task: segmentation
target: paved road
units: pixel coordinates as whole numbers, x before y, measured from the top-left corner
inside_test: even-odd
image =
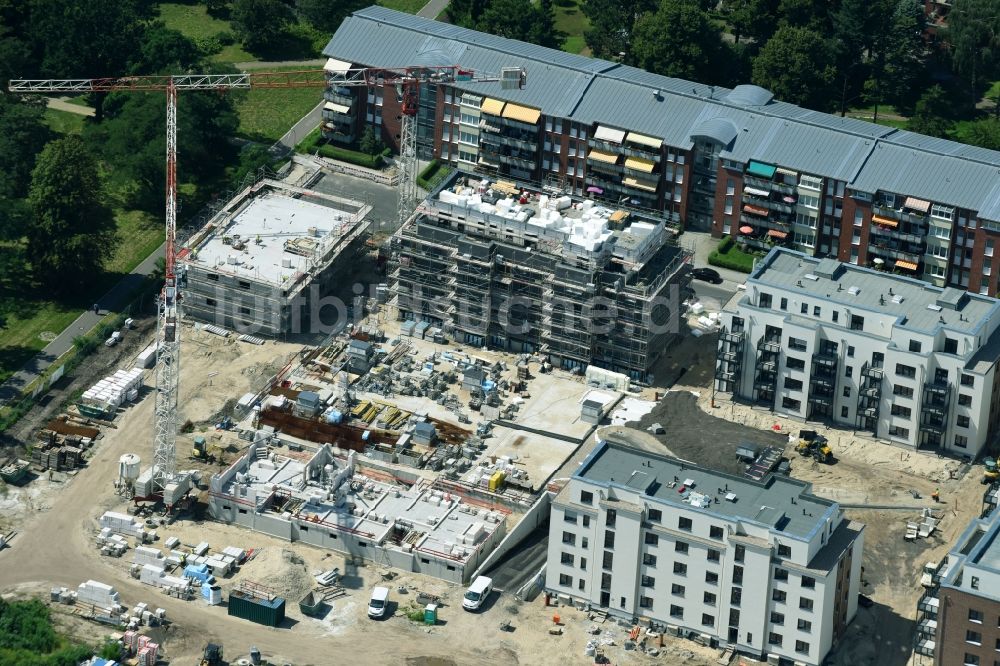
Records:
[[[321,123],[321,112],[325,102],[321,99],[314,108],[310,111],[302,118],[272,146],[272,152],[281,153],[290,152],[314,129]]]
[[[449,4],[449,0],[429,0],[417,14],[418,16],[432,19],[436,19],[438,15],[442,13]]]
[[[144,260],[128,275],[124,277],[110,290],[97,301],[101,314],[96,314],[91,310],[84,312],[25,366],[0,386],[0,405],[4,405],[19,396],[21,390],[36,378],[60,356],[71,348],[75,337],[86,334],[97,325],[107,313],[120,311],[129,304],[135,291],[140,285],[145,277],[154,270],[158,258],[165,256],[165,245],[161,245],[158,249]]]
[[[47,107],[61,111],[72,113],[89,117],[93,117],[96,111],[92,107],[68,103],[68,97],[60,97],[58,98],[47,98]]]

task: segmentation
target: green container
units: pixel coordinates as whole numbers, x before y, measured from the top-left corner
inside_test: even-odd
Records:
[[[269,600],[253,596],[235,589],[230,595],[228,602],[228,614],[260,624],[273,627],[279,626],[285,620],[285,599],[278,597]]]
[[[424,621],[426,625],[436,625],[437,621],[437,612],[438,606],[435,604],[429,604],[425,607],[424,614]]]

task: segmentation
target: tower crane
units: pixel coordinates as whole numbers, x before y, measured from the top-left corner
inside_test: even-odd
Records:
[[[176,471],[176,445],[180,358],[180,328],[182,295],[178,284],[176,267],[177,155],[177,96],[180,91],[222,91],[258,88],[282,88],[325,87],[330,83],[347,87],[370,87],[393,85],[402,99],[399,224],[403,223],[416,205],[416,134],[415,127],[420,85],[425,83],[478,82],[500,81],[505,88],[519,88],[525,85],[525,71],[519,68],[504,68],[499,75],[479,75],[456,66],[412,67],[399,68],[353,68],[333,74],[322,69],[282,72],[259,72],[232,74],[193,74],[113,77],[107,78],[9,80],[8,92],[26,94],[62,93],[163,92],[166,97],[166,130],[165,281],[158,304],[156,386],[154,413],[154,446],[152,472],[153,492],[169,507],[181,498],[166,493],[172,485],[180,495],[187,491]]]

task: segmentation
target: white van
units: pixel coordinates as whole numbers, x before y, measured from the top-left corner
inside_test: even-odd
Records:
[[[484,576],[479,576],[472,583],[465,594],[463,600],[463,609],[473,611],[480,609],[485,601],[489,596],[493,589],[493,583],[492,579]]]
[[[385,587],[378,586],[373,589],[369,603],[367,612],[369,617],[375,619],[383,617],[386,611],[388,605],[389,589]]]

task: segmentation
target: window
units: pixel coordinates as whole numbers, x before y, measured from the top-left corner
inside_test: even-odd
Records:
[[[582,570],[586,570],[587,566],[587,559],[582,557],[580,559],[580,569]]]
[[[785,377],[783,384],[784,388],[790,390],[801,390],[803,386],[803,381],[801,380]]]
[[[671,587],[671,594],[680,597],[684,597],[685,593],[685,586],[674,583]]]
[[[208,275],[207,273],[207,278],[212,281],[219,281],[219,274],[210,273]]]
[[[968,437],[963,435],[955,435],[954,442],[955,446],[961,448],[967,448],[968,444]]]
[[[707,572],[705,577],[706,583],[714,585],[718,584],[718,574],[714,572]]]
[[[659,538],[657,534],[650,532],[646,532],[644,539],[645,544],[650,545],[654,545],[652,546],[658,545]]]
[[[961,375],[960,383],[962,386],[969,387],[974,387],[974,376],[966,374]]]
[[[912,366],[897,363],[895,369],[895,373],[896,375],[908,378],[914,378],[916,374],[915,368]]]
[[[610,590],[611,584],[611,575],[607,573],[603,573],[601,579],[601,590]],[[602,605],[607,605],[603,602],[602,600]]]
[[[937,204],[934,204],[931,209],[931,215],[941,219],[952,220],[954,216],[954,208]]]
[[[845,419],[849,418],[849,407],[845,405],[841,407],[841,418]]]
[[[604,548],[614,549],[615,533],[610,530],[606,530],[604,537]]]
[[[804,360],[799,358],[791,357],[786,357],[786,367],[791,370],[804,370],[805,366]]]
[[[662,514],[661,510],[655,509],[649,509],[647,514],[647,518],[650,522],[654,522],[659,523],[662,519]]]
[[[790,546],[778,544],[778,556],[783,558],[787,558],[791,556],[791,550]]]
[[[784,623],[785,616],[781,613],[774,611],[770,612],[770,623],[777,625],[783,625]]]
[[[589,527],[591,518],[587,515],[583,515],[582,518],[582,526],[585,527]]]
[[[568,523],[577,524],[577,514],[572,512],[566,511],[564,514],[564,521]]]
[[[717,598],[715,594],[710,592],[704,592],[703,600],[706,605],[715,606],[716,604],[716,598]]]
[[[707,614],[703,614],[701,622],[703,626],[707,626],[709,627],[714,626],[715,622],[714,616]]]
[[[847,349],[847,356],[853,358],[855,353],[855,348],[852,346],[848,346]]]
[[[782,408],[787,410],[796,411],[801,410],[801,400],[793,399],[789,397],[784,397],[782,400]]]
[[[968,620],[977,624],[981,624],[983,619],[983,615],[981,611],[973,609],[969,609],[968,614]]]
[[[758,303],[759,307],[764,308],[771,308],[772,302],[772,295],[768,293],[760,293],[759,296]]]
[[[898,396],[905,398],[913,398],[914,389],[901,384],[897,384],[893,386],[893,395]]]
[[[724,532],[723,527],[712,525],[714,526],[710,526],[710,538],[720,540],[723,538]]]
[[[800,307],[800,313],[804,315],[808,314],[808,304],[806,303],[802,303]]]
[[[576,535],[570,532],[565,532],[564,530],[562,537],[562,543],[570,545],[575,545],[576,539]]]
[[[565,574],[560,574],[559,579],[559,585],[564,587],[568,587],[572,585],[572,576]]]
[[[977,656],[969,653],[965,653],[963,662],[964,666],[980,666],[980,658]]]
[[[772,593],[772,600],[779,602],[785,602],[787,597],[786,591],[775,589]]]
[[[734,561],[739,562],[743,562],[745,555],[745,547],[741,545],[736,545],[734,552]],[[741,571],[742,574],[742,568]]]
[[[853,373],[853,366],[845,366],[845,377],[850,378],[852,377]]]
[[[967,407],[972,405],[972,396],[968,394],[959,394],[958,401],[958,405]]]
[[[839,312],[835,310],[832,313],[832,319],[833,323],[837,323],[839,319]],[[824,248],[826,247],[824,244]]]
[[[654,567],[656,566],[657,559],[656,556],[649,553],[643,553],[643,564],[647,566]]]
[[[640,596],[640,608],[651,609],[653,608],[653,601],[651,598],[644,596]]]
[[[860,316],[856,315],[851,315],[850,330],[863,330],[864,324],[864,318]]]
[[[796,351],[806,351],[807,345],[806,341],[793,337],[789,337],[789,348]]]
[[[815,578],[808,576],[801,576],[801,585],[802,587],[811,589],[815,588]]]
[[[642,587],[653,588],[655,587],[655,578],[646,575],[642,575],[641,578],[640,584]]]
[[[783,310],[787,310],[787,306],[788,302],[787,298],[783,297],[780,300],[779,305],[779,309],[785,311]]]
[[[953,338],[946,337],[944,341],[943,353],[952,354],[957,354],[958,343],[957,339]]]
[[[580,496],[580,502],[583,504],[592,505],[594,497],[593,493],[588,491],[581,491]]]
[[[813,309],[813,316],[816,317],[820,317],[821,315],[821,310],[820,306],[814,306]]]
[[[782,635],[772,632],[768,634],[768,644],[776,646],[781,646],[783,639]]]
[[[678,522],[678,528],[681,530],[688,531],[690,532],[692,528],[692,520],[688,518],[684,517],[679,517]]]
[[[572,566],[574,562],[574,556],[571,554],[563,552],[561,555],[561,564],[566,565]]]
[[[788,581],[788,571],[781,568],[776,568],[774,577],[776,581]]]
[[[686,576],[687,570],[687,565],[683,563],[679,562],[674,562],[673,569],[673,573],[680,576]]]
[[[796,640],[795,647],[795,651],[798,653],[802,653],[804,654],[808,653],[810,648],[809,643],[800,640]]]
[[[812,611],[814,603],[812,599],[802,597],[800,599],[799,608],[803,610]]]
[[[974,589],[978,590],[979,588],[979,578],[975,576],[972,576],[970,585],[972,589]]]
[[[731,597],[730,601],[731,605],[739,606],[741,604],[742,590],[741,588],[735,587],[731,589]]]
[[[611,569],[613,564],[613,553],[609,551],[606,551],[603,553],[602,566],[603,569]]]
[[[613,509],[608,509],[606,515],[606,526],[611,527],[615,527],[616,517],[616,511]]]
[[[890,411],[893,416],[900,416],[906,418],[910,418],[912,412],[911,408],[893,404]]]
[[[720,551],[713,549],[708,549],[707,553],[707,557],[708,561],[715,562],[720,562]]]
[[[851,394],[851,387],[846,385],[843,389],[843,397],[848,398],[850,398]]]
[[[909,439],[909,429],[899,426],[891,425],[888,430],[889,435],[905,439]]]
[[[206,305],[213,306],[217,305],[217,303],[216,299],[211,298],[207,298],[205,299]]]
[[[922,346],[920,341],[910,339],[909,344],[909,351],[917,353],[921,352],[921,348]]]
[[[956,426],[964,428],[968,428],[970,424],[970,417],[963,415],[958,415],[957,417]]]
[[[675,544],[675,552],[683,554],[688,554],[689,546],[686,542],[678,541]]]
[[[971,630],[967,630],[965,638],[966,642],[977,646],[981,645],[982,639],[982,633]]]
[[[670,616],[679,619],[683,619],[683,607],[675,605],[671,605],[669,612]]]
[[[811,622],[803,619],[797,619],[797,626],[798,630],[808,633],[811,632]]]

